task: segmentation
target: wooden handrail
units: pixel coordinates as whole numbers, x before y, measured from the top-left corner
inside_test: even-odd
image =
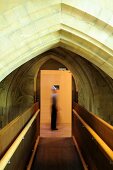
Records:
[[[4,170],[4,169],[8,163],[9,161],[10,163],[10,160],[16,150],[21,142],[24,138],[24,137],[28,131],[30,127],[36,118],[40,110],[38,109],[31,119],[27,124],[25,127],[16,139],[8,150],[0,161],[0,170]]]
[[[101,122],[110,129],[113,130],[113,126],[108,123],[104,120],[98,116],[91,112],[89,112],[90,114]]]
[[[101,147],[102,149],[105,153],[108,158],[112,161],[113,161],[113,152],[108,146],[97,134],[83,119],[79,116],[77,112],[73,109],[74,114],[76,115],[83,125],[88,131],[96,141]]]
[[[91,115],[97,119],[110,129],[113,130],[113,126],[108,123],[104,120],[92,112],[87,111],[84,107],[75,102],[74,103],[73,101],[74,105],[80,106],[78,107],[83,108],[81,109],[86,111]]]
[[[19,114],[17,117],[7,124],[7,126],[5,126],[1,129],[0,134],[5,132],[7,129],[8,128],[9,128],[13,125],[14,125],[15,122],[20,119],[21,116],[24,116],[22,115],[28,112],[33,108],[34,108],[37,103],[36,103],[31,106],[31,107],[24,111],[24,113]]]

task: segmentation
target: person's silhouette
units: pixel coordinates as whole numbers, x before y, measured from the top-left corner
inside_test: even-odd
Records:
[[[56,126],[57,116],[57,90],[55,86],[52,86],[52,94],[51,99],[52,97],[52,102],[51,115],[51,130],[57,130]]]

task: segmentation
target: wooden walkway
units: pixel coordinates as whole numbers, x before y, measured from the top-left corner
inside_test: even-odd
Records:
[[[77,151],[72,139],[73,138],[61,138],[55,137],[57,138],[52,138],[48,137],[50,138],[40,138],[39,144],[38,146],[31,170],[81,170],[85,169],[83,167]]]
[[[71,124],[57,124],[57,126],[58,130],[54,131],[53,132],[50,128],[50,124],[41,124],[40,127],[40,137],[54,137],[52,138],[57,137],[71,137],[72,136],[72,132],[70,131],[72,131]]]

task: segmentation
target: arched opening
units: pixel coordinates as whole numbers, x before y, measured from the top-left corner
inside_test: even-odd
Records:
[[[1,124],[2,127],[15,118],[20,114],[21,114],[33,104],[34,102],[39,101],[40,91],[38,90],[39,88],[39,83],[40,78],[38,73],[42,66],[48,61],[51,63],[53,60],[59,62],[64,68],[64,66],[69,69],[72,73],[73,77],[73,99],[88,110],[96,114],[109,123],[112,124],[112,110],[113,102],[112,104],[113,94],[113,82],[111,78],[94,65],[77,55],[70,51],[60,47],[56,48],[36,57],[28,62],[17,69],[3,80],[1,83],[1,95],[0,93],[1,101],[1,121],[2,119]],[[110,101],[108,103],[108,107],[106,107],[106,101]],[[76,98],[77,94],[78,94],[77,100]],[[48,68],[50,67],[48,64]]]

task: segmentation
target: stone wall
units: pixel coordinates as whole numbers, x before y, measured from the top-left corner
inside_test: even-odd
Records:
[[[13,72],[3,80],[0,84],[0,122],[0,127],[3,127],[9,122],[15,118],[20,114],[21,114],[40,98],[40,75],[39,71],[42,69],[57,69],[60,67],[65,67],[71,71],[73,75],[73,84],[72,88],[73,94],[73,99],[88,110],[96,114],[109,123],[113,125],[113,80],[101,70],[94,65],[89,62],[81,57],[69,51],[62,48],[57,48],[36,57],[20,67]]]

